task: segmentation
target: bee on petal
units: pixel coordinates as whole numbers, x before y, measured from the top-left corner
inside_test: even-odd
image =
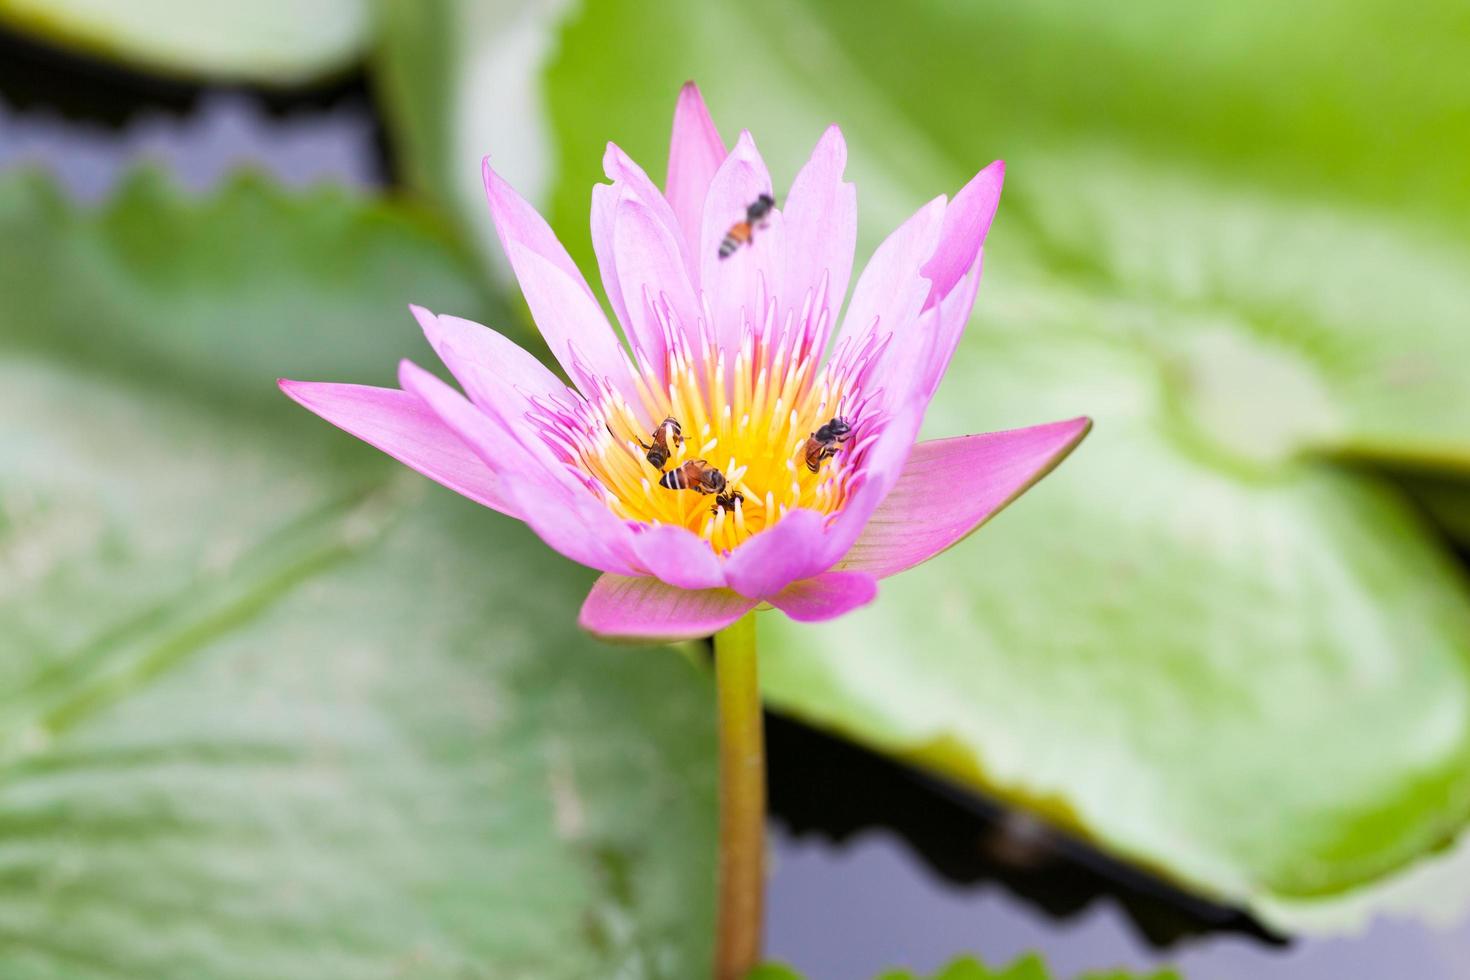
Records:
[[[702,459],[687,460],[678,468],[664,473],[658,483],[665,488],[676,490],[693,490],[701,495],[714,494],[722,494],[726,487],[726,479],[722,472]]]
[[[758,227],[764,227],[770,212],[775,207],[775,200],[771,195],[762,193],[755,201],[747,207],[745,218],[735,224],[728,230],[719,247],[719,259],[729,258],[741,245],[752,243],[754,230]]]
[[[638,440],[640,446],[645,450],[648,462],[661,471],[671,457],[670,440],[676,448],[683,445],[682,429],[679,422],[674,417],[666,417],[651,435],[651,445]]]
[[[837,450],[851,438],[852,424],[840,417],[834,417],[811,434],[805,444],[803,452],[807,468],[814,473],[818,471],[822,462],[834,456]]]

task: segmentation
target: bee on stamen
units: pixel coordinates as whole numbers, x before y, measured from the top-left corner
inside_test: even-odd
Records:
[[[721,243],[718,254],[720,259],[725,259],[736,252],[741,245],[753,243],[753,232],[758,227],[765,227],[767,218],[775,205],[775,200],[771,195],[763,193],[747,208],[745,218],[730,227]]]
[[[837,451],[851,436],[852,424],[840,417],[834,417],[811,434],[805,444],[803,452],[807,468],[814,473],[818,472],[822,462],[833,457]]]
[[[728,489],[716,495],[714,504],[711,508],[711,513],[717,514],[721,509],[733,513],[736,503],[744,500],[744,495],[737,490],[732,490]]]
[[[656,468],[662,471],[672,454],[669,444],[671,436],[675,448],[682,446],[684,441],[680,424],[674,417],[666,417],[651,435],[652,444],[648,444],[638,440],[639,445],[645,450],[648,462]]]
[[[690,489],[702,495],[714,494],[721,495],[726,487],[726,480],[723,473],[703,459],[687,460],[680,466],[663,474],[659,481],[660,485],[668,489],[679,490]]]

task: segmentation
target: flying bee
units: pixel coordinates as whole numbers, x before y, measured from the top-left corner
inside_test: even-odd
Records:
[[[724,491],[716,495],[714,504],[711,508],[711,513],[717,513],[721,509],[733,513],[736,503],[744,500],[744,495],[737,490],[732,490],[728,488]]]
[[[721,242],[718,253],[720,259],[729,258],[741,245],[753,242],[753,232],[758,227],[764,227],[770,212],[775,205],[775,200],[771,195],[763,193],[747,207],[745,219],[731,226]]]
[[[672,454],[669,444],[670,436],[676,448],[682,446],[684,441],[680,424],[674,417],[666,417],[651,435],[652,445],[638,440],[640,446],[645,450],[648,462],[661,471]]]
[[[804,456],[807,468],[814,473],[818,471],[822,462],[834,456],[837,450],[851,437],[852,426],[846,419],[834,417],[811,434],[804,447]]]
[[[679,467],[663,474],[659,481],[660,486],[675,490],[690,489],[702,495],[712,494],[721,495],[726,487],[726,480],[723,473],[702,459],[687,460]]]

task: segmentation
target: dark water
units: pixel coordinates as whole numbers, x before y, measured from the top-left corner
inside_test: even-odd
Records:
[[[1056,834],[1029,818],[964,794],[787,720],[769,720],[773,861],[768,920],[770,953],[821,980],[867,977],[891,965],[931,971],[958,954],[979,952],[996,964],[1038,949],[1062,978],[1090,969],[1177,966],[1189,980],[1461,980],[1470,977],[1470,919],[1445,932],[1407,921],[1379,921],[1355,937],[1297,940],[1271,936],[1240,912],[1206,904]],[[28,163],[44,165],[78,200],[99,201],[140,158],[162,163],[189,189],[204,190],[238,167],[265,169],[293,186],[328,180],[369,187],[391,181],[391,167],[370,95],[359,77],[315,92],[272,97],[242,89],[203,89],[148,79],[27,45],[0,33],[0,171]]]
[[[1442,932],[1415,921],[1377,920],[1359,936],[1297,940],[1270,935],[1241,912],[1205,903],[1048,829],[1031,818],[947,787],[939,782],[782,718],[769,719],[774,864],[768,919],[770,950],[819,978],[866,977],[885,965],[933,970],[961,951],[978,952],[998,964],[1039,949],[1060,978],[1103,968],[1178,968],[1188,980],[1462,980],[1470,975],[1470,919]]]

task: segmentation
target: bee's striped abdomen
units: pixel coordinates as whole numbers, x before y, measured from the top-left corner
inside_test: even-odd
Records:
[[[727,258],[731,255],[742,245],[750,241],[752,237],[752,227],[750,223],[742,221],[732,226],[723,238],[719,250],[719,255],[721,259]]]

